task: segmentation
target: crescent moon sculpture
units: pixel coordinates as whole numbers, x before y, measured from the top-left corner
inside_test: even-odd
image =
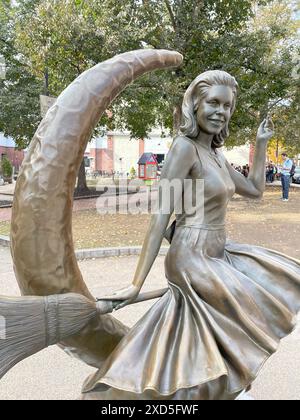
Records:
[[[60,95],[41,123],[31,143],[20,172],[16,187],[12,214],[11,235],[11,249],[16,277],[22,294],[41,296],[73,292],[82,294],[89,298],[94,299],[84,282],[75,257],[72,233],[72,213],[73,195],[78,171],[88,142],[102,114],[117,95],[139,76],[153,70],[179,66],[182,62],[182,57],[179,53],[165,50],[140,50],[122,54],[97,65],[80,76]],[[127,331],[127,327],[108,314],[94,319],[78,334],[62,344],[65,349],[92,366],[99,367]]]

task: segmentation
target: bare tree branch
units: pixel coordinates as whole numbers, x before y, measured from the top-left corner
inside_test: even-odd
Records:
[[[169,0],[164,0],[164,2],[169,13],[173,28],[176,33],[177,30],[177,26],[175,17],[170,3]]]

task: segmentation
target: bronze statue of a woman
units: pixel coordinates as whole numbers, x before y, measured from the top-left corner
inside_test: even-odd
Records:
[[[229,133],[229,123],[236,105],[238,85],[235,79],[223,71],[209,71],[198,76],[186,92],[182,106],[183,122],[180,135],[174,141],[163,169],[160,184],[177,180],[184,188],[176,190],[169,200],[160,200],[157,214],[153,215],[132,285],[104,299],[111,301],[98,306],[83,280],[75,258],[72,236],[72,201],[77,173],[88,141],[102,114],[113,100],[129,83],[149,71],[179,66],[182,61],[182,55],[171,51],[146,49],[125,53],[99,64],[81,75],[61,95],[40,124],[22,166],[16,187],[12,217],[11,247],[16,277],[24,297],[14,299],[0,296],[0,309],[6,317],[6,340],[0,340],[0,378],[19,361],[49,345],[59,343],[70,352],[89,364],[98,368],[98,372],[85,382],[82,399],[160,399],[209,400],[234,399],[250,385],[269,356],[276,351],[280,340],[291,332],[295,324],[295,316],[300,308],[300,262],[277,252],[258,247],[237,244],[226,240],[225,223],[227,205],[235,192],[249,198],[261,198],[265,187],[265,164],[267,144],[274,130],[272,121],[268,117],[261,125],[258,132],[254,163],[248,179],[233,170],[219,150]],[[106,313],[106,308],[123,307],[135,300],[157,256],[164,236],[169,236],[171,244],[165,263],[169,289],[131,330]],[[173,212],[177,222],[167,229]],[[181,200],[186,204],[180,212],[177,205]]]
[[[262,198],[265,186],[265,165],[267,145],[273,135],[274,127],[270,118],[264,120],[258,131],[254,161],[248,180],[237,172],[228,163],[220,150],[229,132],[229,123],[236,106],[238,84],[233,77],[222,71],[209,71],[200,75],[192,82],[185,95],[182,108],[183,118],[181,133],[174,141],[162,172],[161,181],[176,179],[182,181],[204,179],[203,211],[199,208],[192,214],[185,208],[180,214],[176,214],[176,226],[165,262],[165,267],[169,290],[122,339],[98,372],[85,382],[83,399],[166,399],[213,400],[234,399],[244,390],[248,388],[269,356],[275,352],[281,339],[291,332],[295,324],[295,316],[300,307],[300,262],[279,253],[259,247],[238,244],[226,240],[225,223],[227,205],[234,193],[250,198]],[[132,285],[105,298],[114,301],[117,308],[125,306],[137,297],[158,253],[176,203],[187,194],[197,194],[202,192],[190,189],[173,197],[170,211],[165,211],[163,199],[157,214],[153,215]]]

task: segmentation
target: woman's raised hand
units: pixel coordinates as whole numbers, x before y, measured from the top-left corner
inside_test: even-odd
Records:
[[[268,142],[274,135],[274,124],[271,118],[272,117],[267,117],[261,124],[258,130],[257,136],[257,140],[261,142]]]
[[[140,290],[137,286],[131,285],[127,287],[119,290],[109,295],[99,298],[97,299],[100,300],[108,300],[113,302],[114,311],[122,308],[135,301],[137,297],[139,294]]]

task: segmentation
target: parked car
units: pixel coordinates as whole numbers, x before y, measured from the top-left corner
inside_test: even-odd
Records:
[[[300,167],[296,167],[295,169],[295,173],[293,177],[293,182],[297,184],[300,184]]]

